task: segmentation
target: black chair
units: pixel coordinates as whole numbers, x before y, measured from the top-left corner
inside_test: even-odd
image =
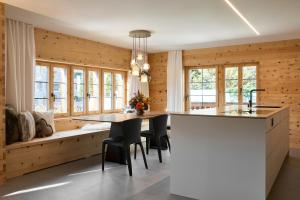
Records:
[[[102,148],[102,171],[104,171],[105,153],[105,149],[106,145],[110,145],[118,147],[122,149],[125,153],[125,157],[127,161],[129,173],[131,177],[132,175],[132,167],[130,155],[130,145],[133,144],[137,145],[136,144],[140,145],[140,146],[143,156],[145,166],[146,170],[148,167],[144,151],[143,145],[142,145],[140,133],[142,120],[138,118],[134,119],[132,119],[124,121],[119,123],[120,128],[121,126],[122,135],[117,137],[112,138],[108,138],[104,140],[103,139]]]
[[[167,125],[168,115],[166,114],[164,115],[160,115],[149,120],[149,130],[145,131],[142,131],[141,134],[142,137],[146,137],[146,152],[148,155],[149,151],[149,150],[151,138],[155,140],[157,147],[159,159],[160,162],[162,162],[161,149],[161,143],[162,139],[165,139],[166,140],[169,151],[171,152],[171,148],[169,138],[167,132]],[[135,152],[134,156],[136,159],[136,144],[135,147]]]

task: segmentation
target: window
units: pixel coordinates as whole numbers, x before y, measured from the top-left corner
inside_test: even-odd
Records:
[[[115,79],[114,89],[115,101],[115,109],[119,110],[120,109],[124,108],[124,100],[125,102],[124,93],[124,89],[125,91],[124,84],[124,78],[123,74],[119,73],[115,73],[114,75]]]
[[[249,100],[250,96],[250,90],[255,89],[256,89],[256,66],[254,65],[240,65],[236,66],[233,66],[225,67],[225,104],[247,104]],[[256,93],[254,93],[253,96],[253,103],[257,102],[256,101]]]
[[[41,65],[37,64],[35,68],[35,72],[34,77],[35,77],[34,104],[35,110],[41,112],[47,111],[49,108],[49,67],[46,65]]]
[[[72,109],[73,113],[83,113],[85,110],[85,73],[84,69],[80,68],[73,68],[72,72],[73,78],[73,104]]]
[[[238,104],[238,95],[239,97],[238,90],[238,67],[226,67],[225,70],[225,103],[228,104]]]
[[[99,93],[100,89],[99,84],[99,72],[96,70],[89,70],[88,73],[88,91],[87,95],[88,105],[88,109],[87,109],[89,113],[91,112],[95,112],[100,111],[100,97]]]
[[[244,66],[243,69],[242,87],[243,102],[244,104],[249,102],[250,96],[250,90],[255,89],[257,88],[256,79],[256,66]],[[253,103],[256,103],[256,93],[253,93]]]
[[[34,71],[35,78],[34,83],[35,92],[34,93],[34,110],[42,112],[53,109],[56,117],[63,117],[75,115],[92,114],[104,112],[119,112],[124,108],[126,100],[126,81],[126,72],[115,70],[104,70],[97,68],[74,66],[37,61]]]
[[[204,108],[211,107],[215,107],[217,102],[217,86],[216,82],[217,78],[217,68],[215,67],[207,67],[205,68],[189,68],[187,71],[188,80],[187,87],[187,99],[188,101],[187,106],[187,110],[201,109]]]
[[[103,82],[104,86],[104,107],[103,105],[104,110],[112,110],[112,92],[113,94],[112,89],[112,73],[110,72],[104,72],[103,78],[104,84]]]
[[[248,104],[250,96],[250,90],[257,88],[257,68],[256,64],[234,64],[232,65],[221,65],[213,67],[209,66],[205,67],[185,67],[185,110],[187,111],[213,107],[217,106],[237,104]],[[253,93],[253,103],[256,103],[256,93]]]
[[[53,80],[53,90],[51,95],[53,99],[53,105],[54,113],[59,114],[64,114],[68,113],[68,69],[65,67],[58,66],[54,66],[53,68],[52,66]]]
[[[119,111],[124,108],[125,104],[125,75],[123,72],[111,71],[104,71],[103,74],[103,94],[104,98],[103,105],[103,110],[106,112],[115,112]]]

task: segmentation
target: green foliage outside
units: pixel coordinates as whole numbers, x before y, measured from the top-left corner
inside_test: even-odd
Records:
[[[214,68],[209,68],[207,69],[199,69],[191,70],[190,72],[190,76],[191,90],[208,90],[215,89],[216,75],[216,69]]]

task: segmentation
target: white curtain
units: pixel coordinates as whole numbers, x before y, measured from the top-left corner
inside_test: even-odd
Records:
[[[183,86],[183,76],[182,55],[182,51],[170,51],[168,52],[167,73],[167,111],[172,112],[180,112],[184,110],[184,98],[183,93],[184,95]]]
[[[35,63],[35,53],[34,30],[34,26],[21,22],[9,19],[7,19],[6,28],[7,51],[6,74],[6,102],[14,106],[18,112],[23,111],[33,111],[33,105],[34,83],[33,85],[34,76],[33,71]]]

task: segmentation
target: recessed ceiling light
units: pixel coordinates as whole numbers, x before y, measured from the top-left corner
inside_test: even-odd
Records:
[[[239,11],[229,0],[225,0],[225,1],[232,9],[248,26],[258,35],[260,35],[260,34],[250,22],[242,15]]]

